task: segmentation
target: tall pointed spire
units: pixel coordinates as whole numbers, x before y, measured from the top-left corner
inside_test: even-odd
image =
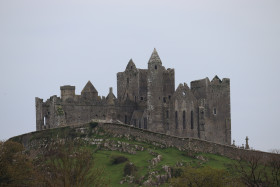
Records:
[[[161,60],[155,47],[153,51],[153,52],[149,60],[149,63],[158,63],[162,64]]]

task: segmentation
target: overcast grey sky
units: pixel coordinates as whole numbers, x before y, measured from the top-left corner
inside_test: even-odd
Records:
[[[147,68],[147,62],[155,46],[166,68],[175,68],[176,85],[185,82],[189,85],[192,80],[201,79],[207,77],[211,80],[216,74],[221,78],[231,78],[232,138],[240,145],[245,143],[245,137],[249,135],[249,143],[253,148],[267,151],[274,148],[280,149],[280,124],[279,120],[280,112],[279,82],[280,64],[280,0],[274,0],[171,0],[99,0],[0,0],[0,139],[5,139],[35,130],[35,97],[46,99],[53,95],[60,95],[60,86],[68,84],[76,86],[76,95],[80,92],[89,79],[101,95],[107,95],[111,85],[116,95],[116,73],[124,70],[131,57],[138,68]]]

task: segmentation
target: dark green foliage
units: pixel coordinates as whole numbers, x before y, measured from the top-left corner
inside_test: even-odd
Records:
[[[124,176],[135,176],[137,172],[137,167],[132,163],[127,163],[124,168]]]
[[[171,176],[176,177],[174,178],[179,177],[183,174],[183,169],[179,167],[171,167]]]
[[[127,158],[123,156],[113,156],[112,155],[111,160],[112,165],[115,165],[126,162],[127,160],[128,162],[128,158]]]
[[[243,183],[247,185],[248,186],[266,186],[273,187],[280,186],[279,180],[280,178],[280,159],[279,155],[271,155],[271,157],[268,161],[264,162],[260,156],[252,154],[248,154],[243,156],[242,156],[238,162],[233,166],[235,170],[235,171],[240,177]]]
[[[8,142],[0,142],[0,186],[33,186],[35,182],[33,177],[34,175],[33,167],[32,163],[26,154],[23,153],[24,148],[22,144],[10,141],[6,141]]]
[[[84,148],[83,144],[79,143],[67,142],[63,143],[57,142],[45,150],[44,154],[36,161],[37,170],[40,171],[41,181],[41,186],[107,186],[108,182],[103,178],[104,174],[103,169],[94,169],[94,161],[92,155],[91,150]]]
[[[170,184],[175,187],[214,187],[235,186],[242,186],[242,184],[236,179],[232,178],[229,174],[229,173],[224,170],[211,168],[212,167],[201,167],[197,168],[189,166],[188,166],[184,168],[182,173],[180,177],[170,179]]]
[[[92,129],[98,126],[98,123],[96,122],[90,122],[89,124],[91,129]]]
[[[57,113],[59,116],[63,116],[64,114],[64,112],[62,106],[58,106],[57,109]]]

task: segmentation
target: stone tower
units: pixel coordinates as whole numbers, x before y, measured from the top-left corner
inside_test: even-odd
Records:
[[[148,127],[149,131],[152,129],[157,132],[165,132],[167,128],[166,126],[167,124],[164,119],[164,115],[167,108],[170,108],[167,104],[174,92],[175,88],[174,70],[170,69],[166,70],[162,63],[160,58],[155,48],[150,58],[148,63],[147,86],[148,91],[147,94],[147,105]]]

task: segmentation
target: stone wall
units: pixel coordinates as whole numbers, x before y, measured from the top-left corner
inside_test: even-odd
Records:
[[[138,141],[146,142],[157,146],[164,147],[175,147],[180,150],[185,150],[197,152],[209,153],[221,155],[233,159],[239,159],[240,157],[244,158],[249,155],[254,155],[259,157],[264,160],[269,159],[271,155],[276,155],[271,153],[253,150],[248,150],[239,148],[232,146],[215,143],[195,138],[182,138],[154,132],[125,125],[119,124],[106,123],[104,124],[98,124],[104,131],[113,135],[117,135],[130,136],[134,138]]]
[[[183,138],[154,132],[130,126],[124,124],[108,123],[99,123],[96,128],[103,129],[102,133],[110,134],[113,137],[120,137],[134,139],[139,142],[143,142],[159,147],[163,148],[174,147],[178,149],[183,151],[187,151],[207,153],[215,154],[225,156],[232,159],[239,159],[240,157],[245,158],[249,155],[253,155],[259,157],[263,160],[268,160],[271,156],[276,154],[265,152],[253,150],[248,150],[226,145],[211,142],[195,138]],[[27,148],[30,147],[30,144],[34,144],[34,136],[38,137],[42,136],[42,141],[44,136],[44,132],[49,130],[45,130],[37,132],[39,131],[29,133],[14,137],[9,140],[17,141],[23,143]],[[88,124],[83,124],[70,127],[71,128],[81,129],[85,129]]]

